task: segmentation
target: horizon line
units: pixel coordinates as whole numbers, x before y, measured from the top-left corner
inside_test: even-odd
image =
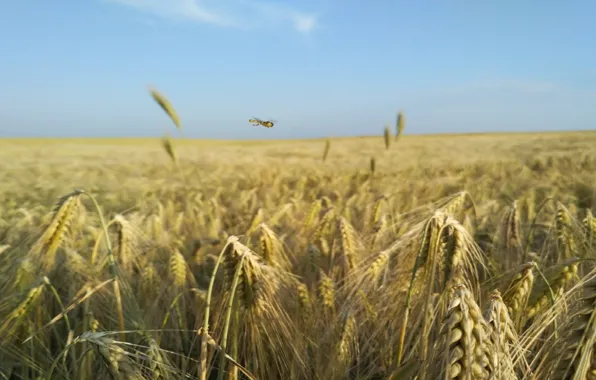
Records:
[[[574,130],[550,130],[528,131],[497,131],[475,132],[453,132],[413,133],[407,133],[402,135],[402,137],[430,137],[453,136],[469,136],[492,135],[507,135],[511,134],[515,135],[528,134],[561,134],[587,132],[596,132],[596,129],[578,129]],[[303,141],[329,139],[347,139],[370,138],[382,136],[380,132],[378,135],[321,136],[317,137],[291,138],[235,138],[209,138],[176,136],[168,136],[173,140],[191,140],[214,141]],[[33,136],[0,136],[0,140],[34,140],[36,139],[41,140],[45,139],[50,140],[93,140],[97,139],[120,140],[150,140],[163,138],[165,136],[61,136],[41,136],[37,137]]]

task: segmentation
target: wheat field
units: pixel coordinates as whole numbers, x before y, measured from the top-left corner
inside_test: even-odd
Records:
[[[381,130],[376,137],[296,141],[208,141],[174,138],[167,153],[158,139],[0,139],[0,379],[324,379],[540,379],[596,379],[596,267],[596,217],[596,132],[422,136],[394,136]]]

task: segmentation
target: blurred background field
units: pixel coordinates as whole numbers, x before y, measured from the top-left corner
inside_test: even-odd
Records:
[[[273,169],[282,177],[299,176],[310,172],[351,174],[369,170],[370,159],[374,157],[379,175],[386,178],[384,182],[406,181],[429,190],[432,185],[448,183],[455,188],[473,191],[465,186],[482,176],[489,180],[493,174],[490,166],[483,169],[482,165],[500,165],[506,169],[509,175],[526,172],[529,177],[515,182],[504,181],[494,191],[520,191],[538,184],[544,186],[564,175],[567,182],[589,182],[588,174],[581,171],[580,163],[591,159],[596,153],[596,132],[566,132],[562,133],[536,133],[406,136],[386,150],[381,137],[341,138],[333,139],[328,159],[323,163],[324,140],[269,141],[173,140],[182,166],[192,173],[187,180],[191,183],[217,187],[222,179],[245,178],[258,185],[260,171]],[[88,187],[111,195],[115,200],[134,199],[138,193],[180,180],[164,152],[158,139],[5,139],[0,141],[2,184],[0,191],[5,204],[19,203],[13,207],[31,206],[28,202],[48,207],[58,196],[78,187]],[[564,162],[571,168],[570,173],[553,172],[546,165]],[[474,168],[474,173],[466,172],[466,168]],[[341,189],[326,188],[328,192]],[[386,191],[381,181],[381,190]]]
[[[321,162],[325,140],[248,140],[244,141],[173,139],[182,164],[209,178],[215,174],[212,169],[216,164],[220,174],[229,175],[236,167],[246,167],[244,175],[253,170],[268,168],[280,169],[289,165],[296,170],[323,172],[341,170],[347,173],[368,169],[370,158],[375,157],[378,171],[383,176],[397,175],[407,169],[412,181],[424,173],[423,169],[440,168],[447,170],[486,163],[511,165],[519,170],[525,165],[550,159],[582,160],[596,153],[596,132],[579,132],[521,133],[449,135],[424,135],[404,136],[388,150],[384,149],[382,137],[363,137],[331,138],[332,146],[326,163]],[[27,186],[35,186],[36,181],[50,180],[52,187],[63,192],[73,187],[87,185],[108,190],[131,190],[122,186],[121,180],[131,181],[140,180],[150,173],[155,174],[146,180],[160,181],[173,173],[158,139],[0,139],[1,167],[4,179],[1,191],[15,191],[25,195]],[[102,177],[102,181],[95,181],[95,177],[110,168],[112,174]],[[30,172],[19,172],[24,167],[31,168]],[[78,167],[92,170],[77,171]],[[420,171],[409,172],[416,168]]]

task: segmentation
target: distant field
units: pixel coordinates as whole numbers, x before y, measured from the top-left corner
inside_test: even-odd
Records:
[[[593,151],[596,140],[596,132],[584,132],[514,133],[490,134],[440,135],[426,135],[404,136],[387,151],[383,147],[382,136],[374,137],[356,137],[332,138],[333,148],[329,157],[329,162],[345,161],[345,155],[366,160],[371,156],[378,158],[380,165],[384,162],[389,163],[395,159],[420,162],[434,161],[440,155],[443,159],[468,161],[478,159],[484,160],[513,158],[517,159],[552,154],[566,154],[573,151],[588,153]],[[154,154],[161,150],[160,138],[72,138],[66,139],[50,138],[38,139],[16,138],[14,139],[0,139],[0,155],[9,155],[13,158],[3,163],[19,162],[19,158],[27,159],[27,155],[43,155],[49,159],[85,153],[82,157],[102,159],[107,151],[127,155],[128,159],[147,153],[159,160]],[[315,163],[321,157],[325,139],[291,140],[223,140],[173,139],[180,152],[180,159],[199,160],[203,157],[211,157],[213,152],[248,152],[251,158],[265,158],[272,155],[276,157],[280,152],[290,158],[296,155],[302,157],[311,156],[313,161],[306,161],[305,164]],[[349,160],[345,164],[352,165],[355,161]]]
[[[551,138],[568,137],[589,137],[595,135],[596,131],[574,131],[530,132],[472,133],[434,134],[424,134],[404,135],[402,139],[412,140],[454,138],[469,137],[473,138],[492,137],[505,138],[509,137],[526,139],[538,136]],[[73,143],[100,144],[151,144],[160,138],[151,138],[147,137],[139,138],[128,137],[124,138],[112,138],[108,137],[96,138],[83,138],[79,137],[71,138],[0,138],[0,142],[5,143],[14,143],[35,144],[62,143],[66,142]],[[267,144],[265,145],[288,142],[317,142],[326,140],[326,138],[318,138],[275,140],[259,140],[253,139],[245,140],[223,139],[207,139],[185,138],[178,137],[173,139],[183,143],[198,144],[238,144],[240,145]],[[378,139],[378,136],[367,136],[335,137],[331,136],[330,138],[335,141],[351,141],[370,140]]]
[[[234,380],[252,378],[309,380],[420,379],[537,379],[588,378],[593,375],[594,287],[591,277],[596,277],[596,133],[592,132],[402,136],[386,149],[383,136],[332,139],[327,159],[322,162],[325,140],[243,141],[172,140],[179,163],[175,165],[157,139],[0,139],[0,378],[103,379],[203,379],[206,374]],[[100,206],[107,234],[91,197],[71,191],[76,188],[86,190]],[[198,349],[207,320],[207,352]],[[218,350],[224,349],[229,357],[222,361]]]

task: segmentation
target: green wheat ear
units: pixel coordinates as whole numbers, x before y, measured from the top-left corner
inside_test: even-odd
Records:
[[[331,146],[330,139],[327,139],[325,143],[325,146],[322,158],[322,160],[324,163],[327,158],[330,150],[330,144]]]
[[[406,121],[404,113],[402,111],[398,112],[398,113],[396,125],[396,132],[397,132],[396,136],[396,140],[400,137],[404,130]]]
[[[162,137],[162,145],[164,149],[168,155],[177,166],[178,161],[176,153],[173,145],[170,138],[166,135],[166,136]]]
[[[179,117],[174,108],[167,98],[162,94],[155,89],[149,89],[149,91],[154,100],[155,100],[166,113],[170,118],[178,129],[182,132],[182,129]]]
[[[391,141],[390,142],[391,133],[389,127],[390,126],[386,126],[384,130],[384,141],[386,149],[389,149]]]

